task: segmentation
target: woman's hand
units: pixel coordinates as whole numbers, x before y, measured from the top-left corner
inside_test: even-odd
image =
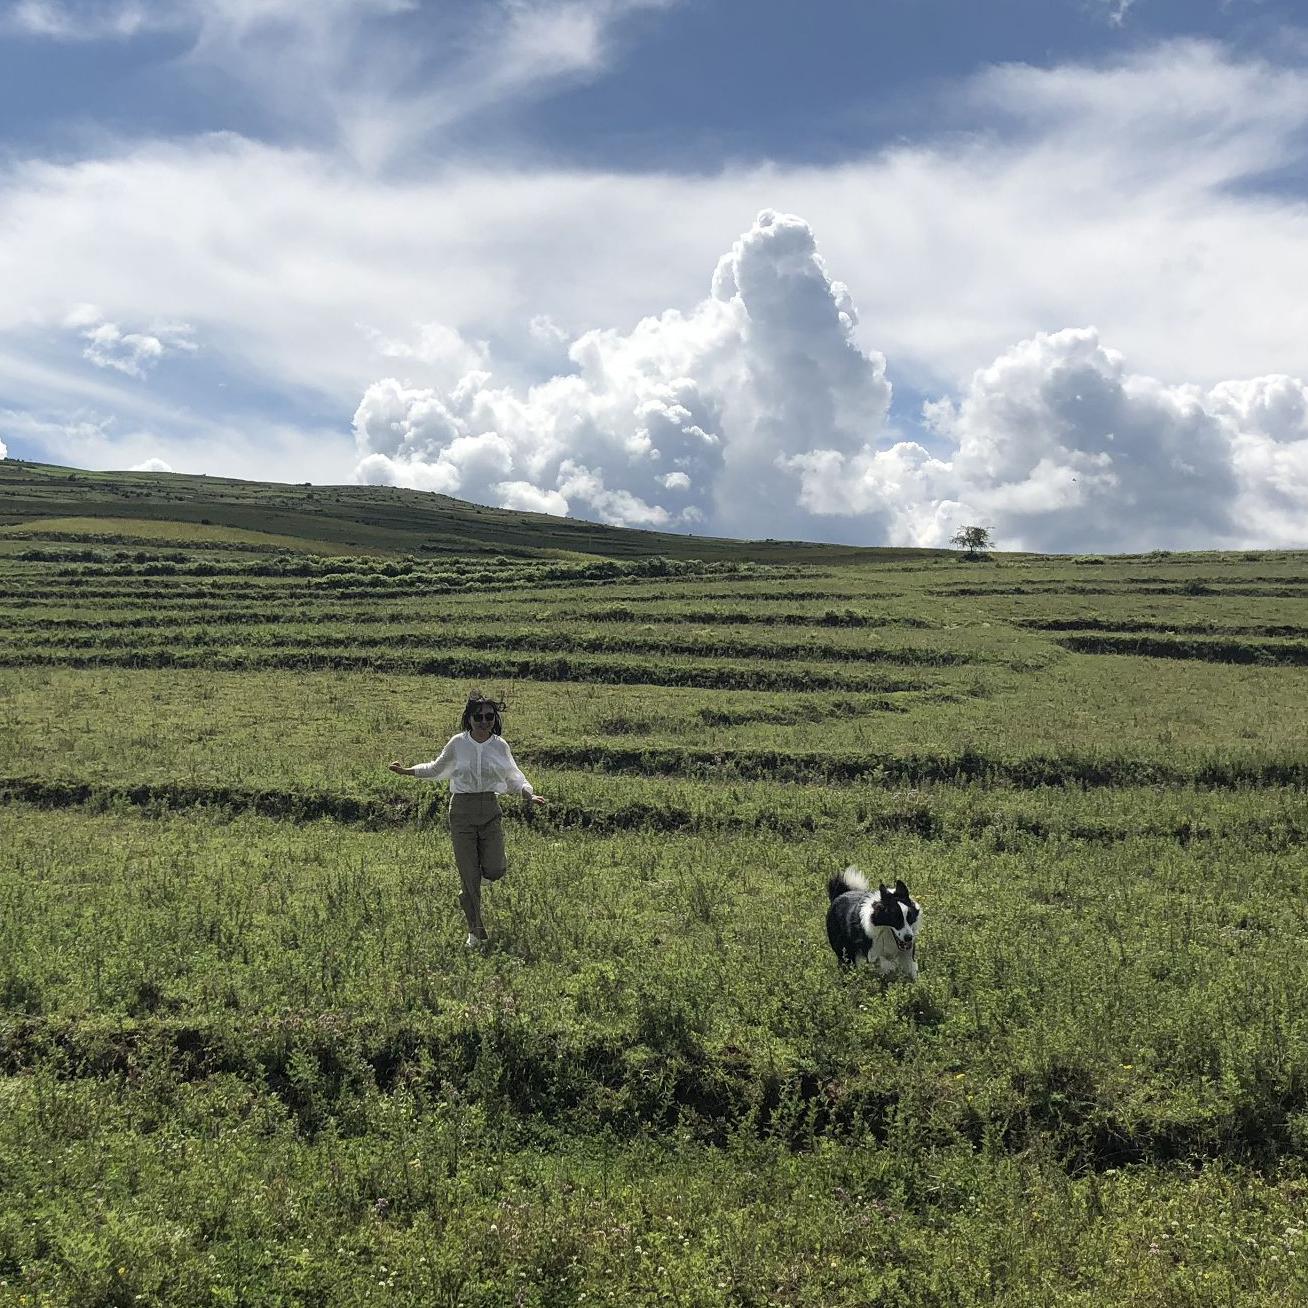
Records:
[[[398,761],[393,761],[388,764],[389,770],[396,773],[403,774],[408,774],[409,770]]]
[[[545,798],[538,794],[533,794],[530,798],[530,804],[535,805],[545,805],[547,802]]]

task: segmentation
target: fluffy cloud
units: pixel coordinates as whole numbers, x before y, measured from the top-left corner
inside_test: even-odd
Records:
[[[976,373],[961,399],[927,404],[928,421],[952,449],[934,456],[918,443],[901,442],[888,449],[867,448],[850,457],[822,449],[789,461],[801,482],[801,501],[813,514],[877,515],[890,523],[889,540],[941,546],[964,521],[990,525],[1005,548],[1125,550],[1303,544],[1308,532],[1308,393],[1301,382],[1282,376],[1205,387],[1169,384],[1128,371],[1123,356],[1103,346],[1095,330],[1086,328],[1043,334],[1022,342]]]
[[[407,386],[391,377],[369,387],[354,417],[361,479],[424,488],[518,508],[573,513],[627,526],[698,528],[729,534],[817,536],[855,541],[943,545],[963,522],[984,522],[1006,548],[1121,550],[1302,543],[1308,518],[1308,402],[1303,384],[1283,376],[1204,387],[1168,384],[1136,372],[1089,327],[1036,335],[1012,347],[974,374],[961,396],[927,402],[923,421],[936,446],[895,438],[885,425],[890,396],[883,358],[854,344],[857,311],[847,287],[831,278],[803,219],[765,211],[716,266],[710,295],[686,315],[673,310],[641,321],[631,333],[588,331],[568,351],[575,370],[519,393],[492,385],[488,371],[471,371],[449,391]]]
[[[106,320],[94,305],[81,304],[70,311],[64,320],[64,325],[77,331],[87,343],[82,356],[100,368],[110,368],[142,380],[168,351],[193,352],[196,348],[190,327],[185,324],[160,324],[152,326],[149,332],[125,332],[115,323]]]
[[[408,387],[391,377],[368,387],[355,416],[361,478],[434,489],[475,499],[554,508],[629,526],[694,526],[710,520],[719,529],[761,533],[793,509],[793,486],[779,458],[817,444],[843,451],[857,451],[881,425],[891,396],[881,357],[860,351],[851,336],[858,318],[848,289],[830,278],[806,222],[766,210],[718,263],[708,296],[687,314],[674,310],[641,321],[630,333],[594,330],[574,340],[568,354],[575,370],[528,389],[524,395],[493,386],[486,371],[469,372],[450,392]],[[731,493],[742,477],[749,494]]]
[[[1234,536],[1232,511],[1236,482],[1227,432],[1198,395],[1127,372],[1122,356],[1102,346],[1094,330],[1068,330],[1023,342],[976,375],[958,409],[937,414],[939,429],[959,443],[952,469],[960,487],[1011,536],[1047,544],[1061,538],[1092,549],[1135,549],[1164,544],[1195,549]]]
[[[1239,489],[1234,513],[1243,533],[1243,543],[1251,545],[1271,543],[1298,548],[1308,545],[1308,386],[1289,377],[1277,376],[1222,384],[1210,391],[1205,401],[1231,434],[1232,459]]]
[[[152,457],[131,466],[130,471],[137,472],[148,472],[173,473],[173,469],[167,462],[157,457]]]
[[[545,492],[528,482],[501,482],[498,487],[501,507],[518,511],[549,514],[557,516],[567,515],[568,501],[558,492]]]

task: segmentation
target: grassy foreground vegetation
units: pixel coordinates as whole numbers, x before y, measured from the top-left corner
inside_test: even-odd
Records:
[[[1308,861],[1308,687],[1304,554],[1064,559],[741,545],[527,518],[402,492],[78,473],[0,462],[0,1305],[1012,1305],[1282,1306],[1308,1300]],[[432,757],[472,681],[508,695],[507,736],[549,807],[530,825],[509,809],[510,876],[486,892],[492,948],[467,954],[437,792],[384,772],[386,759]],[[908,882],[925,907],[920,981],[912,987],[839,974],[823,936],[826,875],[849,862]]]

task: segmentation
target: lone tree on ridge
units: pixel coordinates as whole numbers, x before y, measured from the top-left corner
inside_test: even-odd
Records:
[[[984,556],[984,552],[992,546],[991,529],[977,525],[962,526],[951,539],[952,544],[964,550],[966,558],[975,560]]]

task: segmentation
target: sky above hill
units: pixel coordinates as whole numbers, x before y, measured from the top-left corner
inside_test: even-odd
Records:
[[[964,523],[990,526],[1000,548],[1087,551],[1308,545],[1308,13],[1297,0],[349,0],[0,0],[0,455],[100,468],[139,467],[274,480],[395,484],[612,523],[724,535],[938,546]]]

